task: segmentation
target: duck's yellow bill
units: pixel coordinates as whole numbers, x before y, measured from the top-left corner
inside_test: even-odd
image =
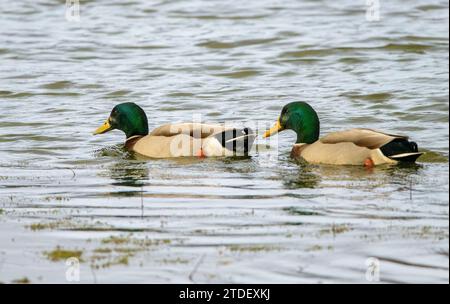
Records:
[[[94,131],[93,135],[96,135],[105,133],[111,130],[112,128],[110,123],[108,118],[108,120],[106,120],[104,124]]]
[[[278,120],[274,126],[269,130],[264,133],[263,138],[267,138],[273,135],[278,133],[283,130],[283,128],[281,124],[279,118]]]

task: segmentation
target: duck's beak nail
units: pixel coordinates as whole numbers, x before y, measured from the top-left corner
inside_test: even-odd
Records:
[[[266,131],[264,135],[263,134],[263,138],[267,138],[273,135],[278,133],[283,130],[283,127],[282,127],[279,119],[276,123],[270,130]]]
[[[96,135],[105,133],[111,130],[112,128],[110,123],[108,118],[108,120],[106,120],[104,124],[94,131],[93,135]]]

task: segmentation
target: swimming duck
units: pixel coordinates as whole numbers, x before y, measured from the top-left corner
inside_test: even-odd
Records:
[[[415,162],[423,153],[418,151],[418,145],[414,142],[410,142],[406,136],[389,134],[384,133],[370,129],[353,129],[331,133],[322,138],[319,138],[320,128],[319,118],[315,110],[308,104],[304,102],[296,102],[286,105],[282,110],[281,115],[274,127],[269,130],[264,134],[264,139],[284,130],[293,130],[297,135],[297,141],[292,150],[291,157],[302,159],[310,163],[321,164],[344,165],[362,165],[370,167],[383,164],[396,164],[400,162]]]
[[[122,103],[114,107],[109,117],[102,126],[95,131],[93,135],[103,134],[112,130],[117,129],[123,131],[126,136],[125,147],[129,150],[150,158],[163,158],[186,157],[194,156],[203,157],[236,156],[247,156],[256,137],[249,128],[238,129],[234,128],[228,128],[222,125],[218,125],[193,123],[168,124],[157,128],[149,134],[148,120],[144,110],[135,103]]]

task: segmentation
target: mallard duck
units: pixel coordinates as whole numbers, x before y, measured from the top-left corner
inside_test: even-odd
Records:
[[[369,129],[353,129],[331,133],[322,138],[319,138],[320,128],[319,118],[315,110],[308,104],[304,102],[296,102],[286,105],[282,110],[281,115],[274,127],[269,130],[264,134],[264,139],[284,130],[293,130],[297,135],[297,141],[292,150],[291,156],[295,158],[300,158],[310,163],[321,164],[344,165],[356,165],[373,166],[383,164],[396,164],[400,162],[415,162],[423,153],[419,152],[417,144],[408,140],[407,136],[388,134]]]
[[[222,125],[218,125],[194,123],[168,124],[157,128],[149,134],[148,119],[143,109],[134,103],[122,103],[114,107],[109,117],[102,126],[95,131],[94,135],[105,133],[115,129],[123,131],[126,136],[125,147],[129,150],[150,158],[167,158],[197,156],[202,157],[237,156],[247,156],[256,137],[249,128],[238,129],[234,128],[228,128]]]

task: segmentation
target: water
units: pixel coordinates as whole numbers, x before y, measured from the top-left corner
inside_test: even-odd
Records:
[[[66,283],[66,257],[81,257],[80,282],[264,283],[366,282],[367,258],[378,258],[381,282],[448,282],[449,257],[449,169],[448,165],[449,53],[448,1],[381,1],[381,21],[367,22],[365,1],[276,1],[262,0],[240,1],[81,1],[81,23],[65,21],[65,1],[0,1],[0,282],[25,281]],[[275,121],[283,104],[299,100],[311,102],[322,119],[322,133],[354,127],[367,127],[409,135],[429,152],[416,166],[363,168],[304,165],[288,159],[294,136],[291,132],[279,136],[279,159],[271,159],[268,151],[262,151],[247,159],[226,159],[142,160],[125,152],[120,145],[125,138],[118,131],[94,138],[90,133],[103,122],[115,104],[133,100],[147,111],[151,127],[174,121],[188,121],[198,112],[209,122],[242,121]]]

